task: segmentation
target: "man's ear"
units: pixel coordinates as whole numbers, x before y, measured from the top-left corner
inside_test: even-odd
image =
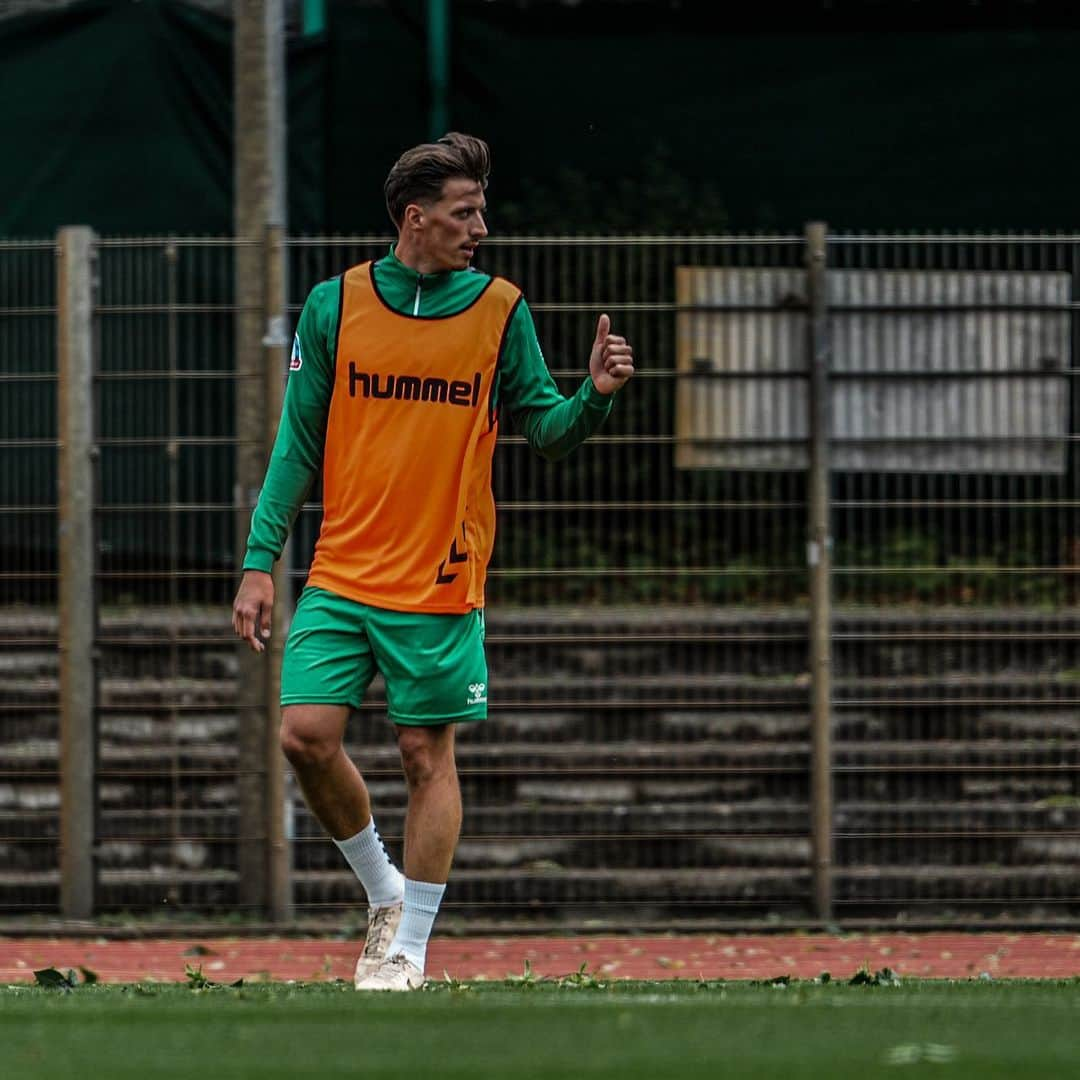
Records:
[[[403,217],[403,224],[407,227],[414,229],[420,229],[424,226],[425,220],[425,216],[423,208],[419,204],[413,203],[409,203],[405,209]]]

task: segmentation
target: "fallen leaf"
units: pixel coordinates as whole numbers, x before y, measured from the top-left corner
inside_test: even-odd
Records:
[[[50,968],[35,970],[34,974],[37,985],[51,989],[58,989],[69,993],[75,985],[70,979],[55,968]]]

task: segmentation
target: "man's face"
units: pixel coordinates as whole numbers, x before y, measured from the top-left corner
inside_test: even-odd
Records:
[[[453,178],[444,183],[441,198],[436,202],[422,206],[424,226],[419,238],[429,262],[439,271],[468,269],[479,242],[488,232],[484,220],[486,205],[483,190],[475,181],[464,178]]]

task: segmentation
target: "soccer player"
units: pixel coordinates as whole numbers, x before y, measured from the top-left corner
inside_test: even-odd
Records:
[[[484,236],[489,149],[480,138],[452,133],[406,151],[391,169],[383,190],[399,238],[385,257],[352,268],[312,289],[299,319],[279,430],[252,522],[232,619],[235,633],[260,653],[269,634],[274,589],[270,572],[317,471],[323,469],[323,521],[307,582],[296,608],[283,657],[281,743],[310,808],[340,849],[368,895],[368,932],[355,974],[356,989],[405,991],[423,986],[427,943],[445,888],[461,827],[461,800],[454,755],[455,724],[486,718],[488,674],[484,652],[484,583],[496,525],[490,473],[501,405],[506,407],[531,446],[548,460],[561,459],[597,429],[611,410],[612,396],[634,373],[632,348],[600,314],[586,378],[572,398],[562,398],[546,366],[528,307],[516,285],[470,267]],[[391,862],[375,828],[367,786],[343,747],[344,726],[378,670],[385,678],[389,718],[394,723],[408,793],[403,874]]]

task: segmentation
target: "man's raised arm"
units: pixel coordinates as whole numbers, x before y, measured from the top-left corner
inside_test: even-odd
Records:
[[[552,378],[539,345],[531,313],[523,301],[518,305],[508,336],[500,380],[499,397],[509,408],[515,425],[535,451],[548,460],[558,460],[567,455],[598,429],[611,410],[612,395],[633,376],[633,350],[624,337],[611,334],[610,318],[605,314],[600,316],[589,359],[589,374],[572,397],[564,398]]]

